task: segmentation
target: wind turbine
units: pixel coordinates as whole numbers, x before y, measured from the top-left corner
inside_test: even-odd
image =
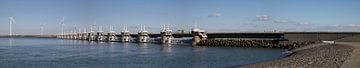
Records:
[[[128,29],[127,25],[125,25],[124,30],[127,31],[128,31]]]
[[[97,31],[102,32],[103,32],[102,27],[103,26],[99,26],[99,30]]]
[[[44,25],[45,27],[46,23],[42,23],[41,26],[41,35],[43,35],[44,29]]]
[[[65,26],[64,22],[64,18],[63,16],[60,22],[61,22],[61,34],[64,35],[64,26]]]
[[[194,28],[197,29],[198,27],[198,21],[196,20],[194,20]]]
[[[81,33],[82,31],[82,29],[80,27],[78,30],[78,33]]]
[[[87,33],[86,28],[84,28],[84,32],[82,33],[86,33],[86,31]]]
[[[90,32],[91,32],[95,31],[92,29],[95,27],[96,30],[96,21],[95,19],[93,24],[92,24],[90,28]]]
[[[76,33],[77,29],[77,25],[75,23],[74,28],[74,33]]]
[[[12,24],[17,22],[15,21],[14,17],[9,17],[9,18],[10,22],[9,20],[10,27],[10,31],[9,35],[12,36]]]
[[[123,31],[121,32],[129,32],[127,28],[127,25],[124,25],[123,27]]]
[[[110,27],[110,31],[108,32],[114,32],[113,29],[115,27],[111,26]]]

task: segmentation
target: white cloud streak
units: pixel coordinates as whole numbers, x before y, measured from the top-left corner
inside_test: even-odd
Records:
[[[273,20],[273,23],[289,23],[291,22],[285,19],[279,19],[277,20]]]
[[[300,25],[305,26],[312,25],[308,22],[303,22],[301,23],[297,23],[294,25]]]
[[[266,15],[255,15],[255,21],[268,21],[270,18],[270,16]]]
[[[208,15],[209,18],[217,17],[221,17],[223,15],[221,13],[215,12]]]

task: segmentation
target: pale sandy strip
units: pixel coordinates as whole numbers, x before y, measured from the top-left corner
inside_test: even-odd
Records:
[[[352,52],[350,57],[348,58],[347,59],[341,66],[340,68],[360,68],[360,42],[338,42],[335,44],[341,44],[353,46],[354,48],[353,52]]]

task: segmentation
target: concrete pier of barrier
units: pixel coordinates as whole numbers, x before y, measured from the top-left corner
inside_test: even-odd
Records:
[[[94,36],[96,35],[95,32],[92,32],[88,33],[88,41],[95,41],[96,37]]]
[[[104,41],[104,36],[103,32],[100,31],[96,33],[96,41]]]
[[[107,35],[107,41],[112,42],[116,41],[116,37],[115,32],[109,32]]]
[[[209,37],[207,36],[205,31],[197,28],[193,28],[191,32],[193,36],[193,41],[192,45],[196,45],[203,40],[205,40]]]
[[[149,42],[150,37],[149,36],[147,31],[139,31],[138,35],[138,39],[137,39],[139,43],[145,43]]]
[[[121,42],[130,42],[131,37],[131,33],[128,31],[122,31],[120,37]]]
[[[164,25],[163,30],[160,32],[161,36],[161,42],[164,44],[171,44],[172,42],[173,37],[174,38],[172,35],[173,35],[172,32],[172,30],[170,30],[170,26],[168,25],[169,26]]]

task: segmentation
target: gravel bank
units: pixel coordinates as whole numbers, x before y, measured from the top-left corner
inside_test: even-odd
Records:
[[[350,57],[342,64],[340,68],[360,68],[360,58],[359,60],[360,56],[360,42],[337,42],[337,44],[340,44],[349,45],[353,47],[354,47],[354,48],[353,52],[352,52]]]
[[[268,62],[259,63],[255,64],[251,64],[243,66],[242,68],[339,68],[342,64],[351,54],[354,48],[352,46],[337,44],[331,44],[327,45],[324,45],[310,48],[306,49],[300,50],[285,58]]]

